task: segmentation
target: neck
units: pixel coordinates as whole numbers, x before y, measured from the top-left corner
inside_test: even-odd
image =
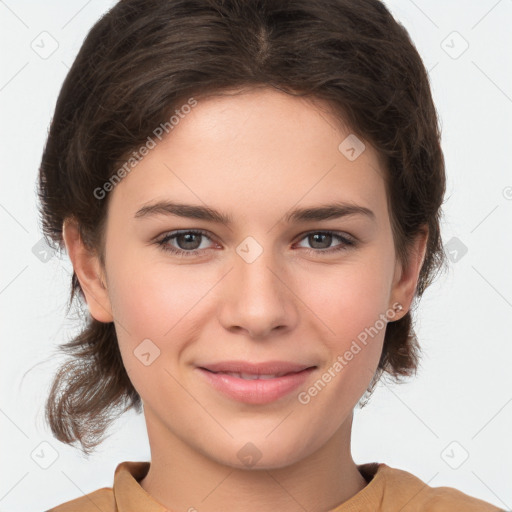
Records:
[[[261,512],[267,510],[279,510],[283,512],[302,512],[306,510],[314,512],[326,512],[346,501],[365,487],[366,483],[353,460],[350,451],[350,438],[352,422],[352,414],[324,446],[306,458],[286,467],[267,469],[240,469],[221,464],[194,449],[176,437],[153,417],[150,410],[145,409],[145,413],[151,450],[151,464],[148,473],[140,482],[143,489],[172,512],[183,510],[207,512],[221,510],[225,512]]]

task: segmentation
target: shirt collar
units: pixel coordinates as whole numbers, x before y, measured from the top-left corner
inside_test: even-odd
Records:
[[[172,512],[157,501],[142,488],[140,481],[145,477],[149,470],[150,462],[125,461],[119,464],[115,470],[113,490],[118,512],[139,512],[143,510],[147,512]],[[355,510],[354,506],[369,502],[382,492],[383,480],[385,469],[391,469],[382,463],[366,463],[358,466],[358,470],[369,484],[347,502],[335,508],[331,512]]]
[[[113,490],[118,512],[139,512],[143,510],[146,512],[170,512],[143,489],[139,482],[145,477],[149,470],[150,462],[144,462],[126,461],[119,464],[115,470]]]

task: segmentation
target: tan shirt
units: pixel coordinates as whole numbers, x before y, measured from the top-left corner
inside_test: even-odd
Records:
[[[357,466],[359,470],[368,483],[367,486],[347,501],[329,512],[463,512],[503,512],[503,510],[452,488],[444,487],[432,488],[410,473],[390,467],[383,463],[370,463]],[[138,483],[148,472],[151,463],[127,461],[119,464],[115,471],[113,488],[102,488],[51,509],[47,512],[117,512],[171,512],[153,498]]]

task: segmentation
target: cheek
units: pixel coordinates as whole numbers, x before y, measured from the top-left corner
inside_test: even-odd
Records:
[[[303,288],[305,301],[314,313],[312,322],[317,325],[323,325],[321,336],[326,349],[326,355],[324,379],[331,391],[323,395],[317,403],[326,405],[340,394],[355,402],[366,389],[376,370],[381,355],[386,328],[393,269],[392,250],[388,259],[383,257],[385,251],[376,250],[363,253],[360,258],[347,259],[345,264],[323,270],[323,274],[309,275],[306,282],[312,283]],[[323,384],[319,383],[320,389]]]
[[[315,289],[314,293],[310,293],[312,307],[328,330],[322,329],[322,340],[325,350],[324,363],[316,381],[298,395],[298,402],[305,406],[304,412],[309,414],[312,432],[320,427],[327,433],[333,433],[357,403],[366,390],[374,375],[381,356],[387,323],[385,318],[389,291],[384,288],[389,277],[378,265],[361,267],[355,265],[351,268],[340,269],[337,273],[335,281]],[[321,411],[330,410],[328,418]],[[319,411],[315,414],[311,414],[312,410]],[[316,326],[321,324],[315,319]]]
[[[207,297],[219,277],[205,272],[201,273],[197,266],[177,266],[135,257],[125,258],[110,268],[109,280],[112,284],[109,294],[113,309],[119,346],[125,367],[130,378],[142,396],[146,387],[156,379],[161,383],[162,377],[169,379],[165,370],[174,368],[187,347],[196,341],[201,327],[201,319],[207,319],[212,316],[203,310],[207,305]],[[149,367],[142,364],[141,354],[149,352],[151,358],[158,354]]]
[[[208,292],[214,283],[210,276],[200,277],[193,266],[187,267],[183,266],[179,267],[158,263],[152,264],[148,261],[132,262],[127,261],[116,267],[112,274],[115,285],[112,290],[110,296],[116,320],[124,324],[129,332],[148,337],[162,338],[167,333],[173,329],[179,327],[179,323]]]
[[[313,283],[304,287],[301,297],[305,297],[304,301],[312,311],[327,327],[332,339],[343,340],[357,336],[361,331],[374,325],[379,318],[386,313],[389,305],[391,275],[391,269],[381,261],[361,261],[345,265],[341,265],[337,268],[332,267],[322,274],[313,275],[309,274],[302,282]]]
[[[192,279],[191,270],[175,269],[168,265],[152,264],[147,259],[126,257],[115,266],[111,266],[109,282],[113,283],[109,293],[115,320],[117,337],[124,366],[131,381],[144,401],[153,396],[156,388],[175,394],[180,391],[173,386],[173,381],[168,372],[174,373],[176,362],[185,346],[193,340],[195,335],[190,331],[196,327],[189,319],[198,303],[212,285],[207,286],[207,282]]]

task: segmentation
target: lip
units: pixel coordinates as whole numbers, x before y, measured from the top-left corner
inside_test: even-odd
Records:
[[[251,404],[266,404],[277,400],[287,395],[306,381],[311,373],[315,370],[317,366],[280,361],[275,361],[256,363],[251,363],[243,361],[227,361],[217,363],[205,364],[196,368],[212,387],[235,400]],[[270,378],[249,380],[219,372],[241,373],[253,375],[280,375]]]

